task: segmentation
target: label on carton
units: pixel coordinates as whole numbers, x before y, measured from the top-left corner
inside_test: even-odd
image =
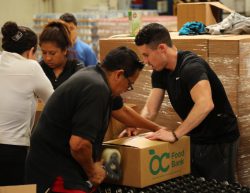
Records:
[[[159,173],[163,173],[165,174],[170,170],[175,168],[176,170],[178,167],[182,167],[184,164],[185,153],[184,150],[178,151],[169,152],[165,152],[160,154],[156,154],[155,150],[150,148],[149,153],[152,156],[149,162],[149,170],[152,175],[158,175]]]

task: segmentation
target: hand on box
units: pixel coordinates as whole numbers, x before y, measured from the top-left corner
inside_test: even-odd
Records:
[[[175,142],[176,140],[175,135],[174,137],[173,132],[165,129],[161,129],[155,132],[153,132],[147,133],[145,137],[148,139],[153,140],[160,140],[170,142]]]
[[[138,135],[138,134],[143,133],[147,131],[149,131],[144,129],[138,128],[127,128],[125,129],[119,134],[118,138],[127,137]]]

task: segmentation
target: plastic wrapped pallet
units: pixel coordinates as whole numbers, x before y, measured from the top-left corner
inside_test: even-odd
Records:
[[[250,54],[250,35],[225,35],[223,36],[219,36],[209,41],[209,64],[215,68],[215,70],[221,79],[223,83],[232,105],[235,112],[238,116],[239,127],[241,135],[239,144],[238,161],[238,178],[240,183],[244,185],[250,185],[250,153],[249,149],[250,131],[250,118],[249,116],[250,112],[249,101],[250,87],[249,89],[250,81]]]

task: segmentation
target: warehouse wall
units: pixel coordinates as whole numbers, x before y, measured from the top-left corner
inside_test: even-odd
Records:
[[[107,7],[109,1],[107,0],[90,0],[92,1],[86,0],[6,0],[0,0],[0,26],[2,26],[6,21],[10,20],[15,21],[19,24],[31,27],[33,23],[32,19],[34,14],[40,13],[57,12],[79,12],[83,10],[84,9],[90,8],[97,9],[105,9],[105,7]]]
[[[107,7],[109,3],[110,0],[90,0],[92,1],[86,0],[54,0],[55,8],[55,12],[64,12],[68,11],[77,12],[81,11],[85,9],[107,9]]]
[[[0,29],[6,21],[15,21],[18,25],[22,25],[30,27],[34,26],[33,25],[33,15],[40,13],[66,12],[79,12],[85,9],[90,8],[101,9],[105,9],[105,5],[107,7],[109,1],[113,0],[90,0],[92,1],[86,0],[6,0],[0,0]],[[0,52],[1,50],[1,40],[0,43]],[[0,41],[1,39],[1,32],[0,34]]]
[[[45,12],[49,12],[51,10],[50,1],[36,0],[7,0],[9,1],[4,0],[0,0],[0,26],[2,26],[5,22],[10,20],[15,21],[19,24],[31,27],[33,23],[32,19],[34,14],[39,13]]]

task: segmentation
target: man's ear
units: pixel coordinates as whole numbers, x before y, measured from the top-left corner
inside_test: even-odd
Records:
[[[158,47],[159,50],[161,51],[165,50],[163,51],[167,50],[168,46],[167,48],[167,45],[162,43],[163,44],[159,44]]]
[[[117,81],[121,76],[124,76],[124,70],[122,69],[118,70],[116,70],[116,77]]]

